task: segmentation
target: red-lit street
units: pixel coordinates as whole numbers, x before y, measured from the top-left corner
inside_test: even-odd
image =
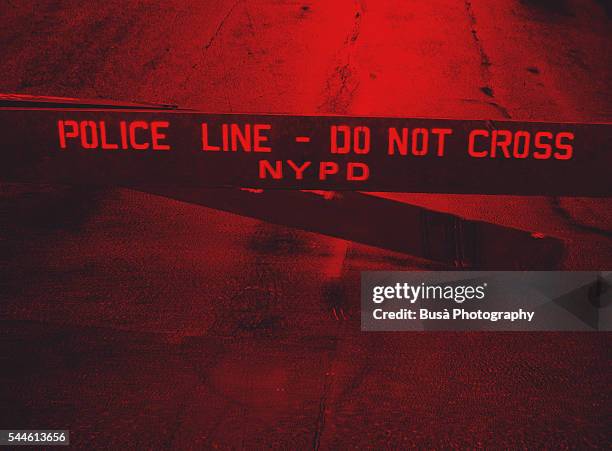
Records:
[[[334,237],[343,235],[313,227],[291,227],[134,190],[0,184],[0,330],[1,430],[10,422],[33,428],[70,428],[72,442],[82,448],[137,449],[227,449],[280,448],[346,449],[368,442],[373,448],[442,447],[548,447],[550,438],[570,449],[609,444],[610,333],[377,333],[360,331],[359,280],[361,270],[454,269],[410,254]],[[263,0],[134,2],[7,1],[0,8],[0,92],[167,104],[211,112],[287,113],[594,122],[611,121],[611,21],[602,1],[462,0],[406,1],[395,0],[281,1]],[[611,199],[379,193],[371,195],[557,240],[563,249],[555,269],[609,270],[612,250]],[[508,249],[529,257],[535,250],[508,241]],[[363,235],[377,233],[367,227],[369,210],[363,210]],[[309,193],[323,202],[325,193]]]

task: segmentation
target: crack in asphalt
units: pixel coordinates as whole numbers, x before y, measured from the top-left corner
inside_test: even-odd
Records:
[[[229,18],[236,7],[240,3],[245,0],[236,0],[228,10],[225,15],[219,23],[214,32],[204,47],[205,50],[208,50],[212,45],[221,31],[224,25]]]
[[[351,61],[351,57],[354,50],[354,47],[360,36],[361,28],[361,23],[364,11],[361,1],[356,0],[355,4],[353,25],[350,32],[345,39],[343,47],[339,51],[339,55],[338,59],[340,63],[336,65],[332,73],[326,82],[325,99],[318,109],[325,112],[338,113],[346,113],[350,104],[351,104],[355,93],[359,86],[359,80],[355,78],[355,68]]]
[[[471,0],[464,0],[465,8],[468,15],[469,20],[470,24],[470,31],[478,51],[480,57],[482,70],[488,76],[486,77],[490,76],[488,68],[492,65],[489,56],[485,51],[480,38],[476,29],[477,21],[473,9]]]
[[[481,87],[480,91],[488,97],[495,100],[494,88],[493,90],[491,80],[492,78],[490,68],[492,65],[490,57],[486,52],[483,45],[482,40],[479,35],[477,29],[477,20],[473,8],[471,0],[464,0],[465,9],[468,16],[470,31],[479,56],[480,61],[481,73],[485,86]],[[500,112],[503,117],[509,119],[512,117],[508,110],[498,102],[492,101],[486,101],[485,103],[493,107]]]
[[[570,226],[577,230],[595,234],[603,237],[612,238],[612,230],[602,228],[583,223],[579,221],[565,208],[561,204],[559,197],[551,197],[550,201],[553,212],[560,217]]]
[[[360,0],[354,0],[355,8],[353,14],[353,24],[350,32],[344,40],[344,44],[340,50],[338,60],[343,62],[336,65],[332,73],[326,81],[325,100],[319,107],[320,111],[335,113],[347,113],[349,106],[352,102],[355,93],[359,86],[359,80],[355,78],[355,70],[351,61],[351,57],[361,32],[361,23],[365,8]],[[319,404],[319,408],[313,441],[313,451],[320,449],[321,438],[325,429],[327,401],[332,389],[332,374],[331,369],[325,379]],[[329,369],[333,367],[333,357]]]
[[[313,450],[317,451],[320,447],[320,442],[324,427],[325,423],[325,414],[327,399],[329,392],[331,388],[331,374],[326,380],[324,384],[323,391],[319,404],[319,409],[317,418],[317,422],[315,430],[315,434],[313,440]]]

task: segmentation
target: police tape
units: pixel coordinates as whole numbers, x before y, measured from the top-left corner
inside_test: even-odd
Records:
[[[612,193],[609,175],[612,159],[609,123],[594,124],[375,117],[239,114],[213,114],[182,110],[93,107],[23,108],[13,106],[0,108],[0,181],[128,186],[149,185],[200,188],[245,187],[274,189],[376,191],[537,195],[608,196]]]

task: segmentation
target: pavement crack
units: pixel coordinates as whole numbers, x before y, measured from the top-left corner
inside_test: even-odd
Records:
[[[356,0],[355,4],[353,24],[349,33],[345,39],[344,44],[340,50],[337,58],[338,62],[326,82],[325,94],[323,103],[319,106],[319,110],[334,113],[346,113],[350,104],[351,104],[355,93],[359,86],[359,81],[355,74],[355,67],[351,60],[354,52],[354,47],[360,36],[361,28],[361,23],[364,13],[364,8],[360,0]]]
[[[505,107],[494,101],[489,101],[477,99],[473,99],[461,99],[461,101],[468,103],[472,103],[486,105],[490,106],[499,112],[503,117],[507,119],[511,119],[512,117],[508,110]]]
[[[477,30],[477,21],[471,0],[464,0],[465,9],[468,17],[470,32],[479,56],[481,72],[481,75],[485,85],[479,88],[484,95],[495,100],[495,96],[491,81],[492,77],[490,69],[492,65],[490,57],[485,50],[480,36]],[[504,118],[510,119],[511,115],[506,107],[505,107],[498,102],[488,101],[486,103],[497,109]]]
[[[347,37],[346,44],[352,45],[356,42],[359,37],[361,29],[361,21],[364,10],[363,6],[360,1],[355,1],[356,6],[354,16],[354,21],[351,34]]]
[[[595,234],[607,238],[612,238],[612,230],[599,227],[583,223],[578,220],[565,208],[561,205],[561,201],[559,197],[552,197],[550,200],[551,206],[554,213],[561,218],[569,225],[575,229],[583,232]]]
[[[471,0],[464,0],[465,8],[469,19],[470,25],[470,31],[478,52],[480,57],[481,66],[483,71],[488,76],[489,68],[492,64],[488,55],[485,51],[478,33],[476,27],[477,23],[475,15],[473,9]]]
[[[220,33],[226,21],[227,21],[238,4],[244,0],[236,0],[228,10],[224,17],[222,19],[217,26],[214,32],[206,44],[205,43],[204,49],[207,50],[212,46],[217,37]]]
[[[325,420],[327,400],[331,387],[331,375],[327,375],[326,378],[323,389],[319,404],[319,409],[317,418],[317,422],[315,430],[315,434],[313,440],[313,450],[317,451],[320,447],[321,438],[325,424]]]

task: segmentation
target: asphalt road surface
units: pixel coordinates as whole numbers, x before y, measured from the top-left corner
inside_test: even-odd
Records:
[[[521,334],[499,333],[361,333],[359,321],[359,271],[367,269],[417,269],[431,266],[411,256],[126,189],[19,186],[1,186],[2,190],[0,349],[3,400],[0,404],[1,428],[69,428],[74,443],[84,448],[140,449],[257,448],[265,447],[330,449],[360,447],[531,447],[578,448],[610,445],[610,333]],[[89,2],[51,1],[5,1],[0,8],[0,92],[167,103],[214,112],[280,112],[605,122],[611,120],[610,20],[603,3],[592,1],[445,0],[427,1],[238,1]],[[559,269],[611,269],[612,245],[610,199],[375,194],[423,207],[556,238],[564,243]]]

